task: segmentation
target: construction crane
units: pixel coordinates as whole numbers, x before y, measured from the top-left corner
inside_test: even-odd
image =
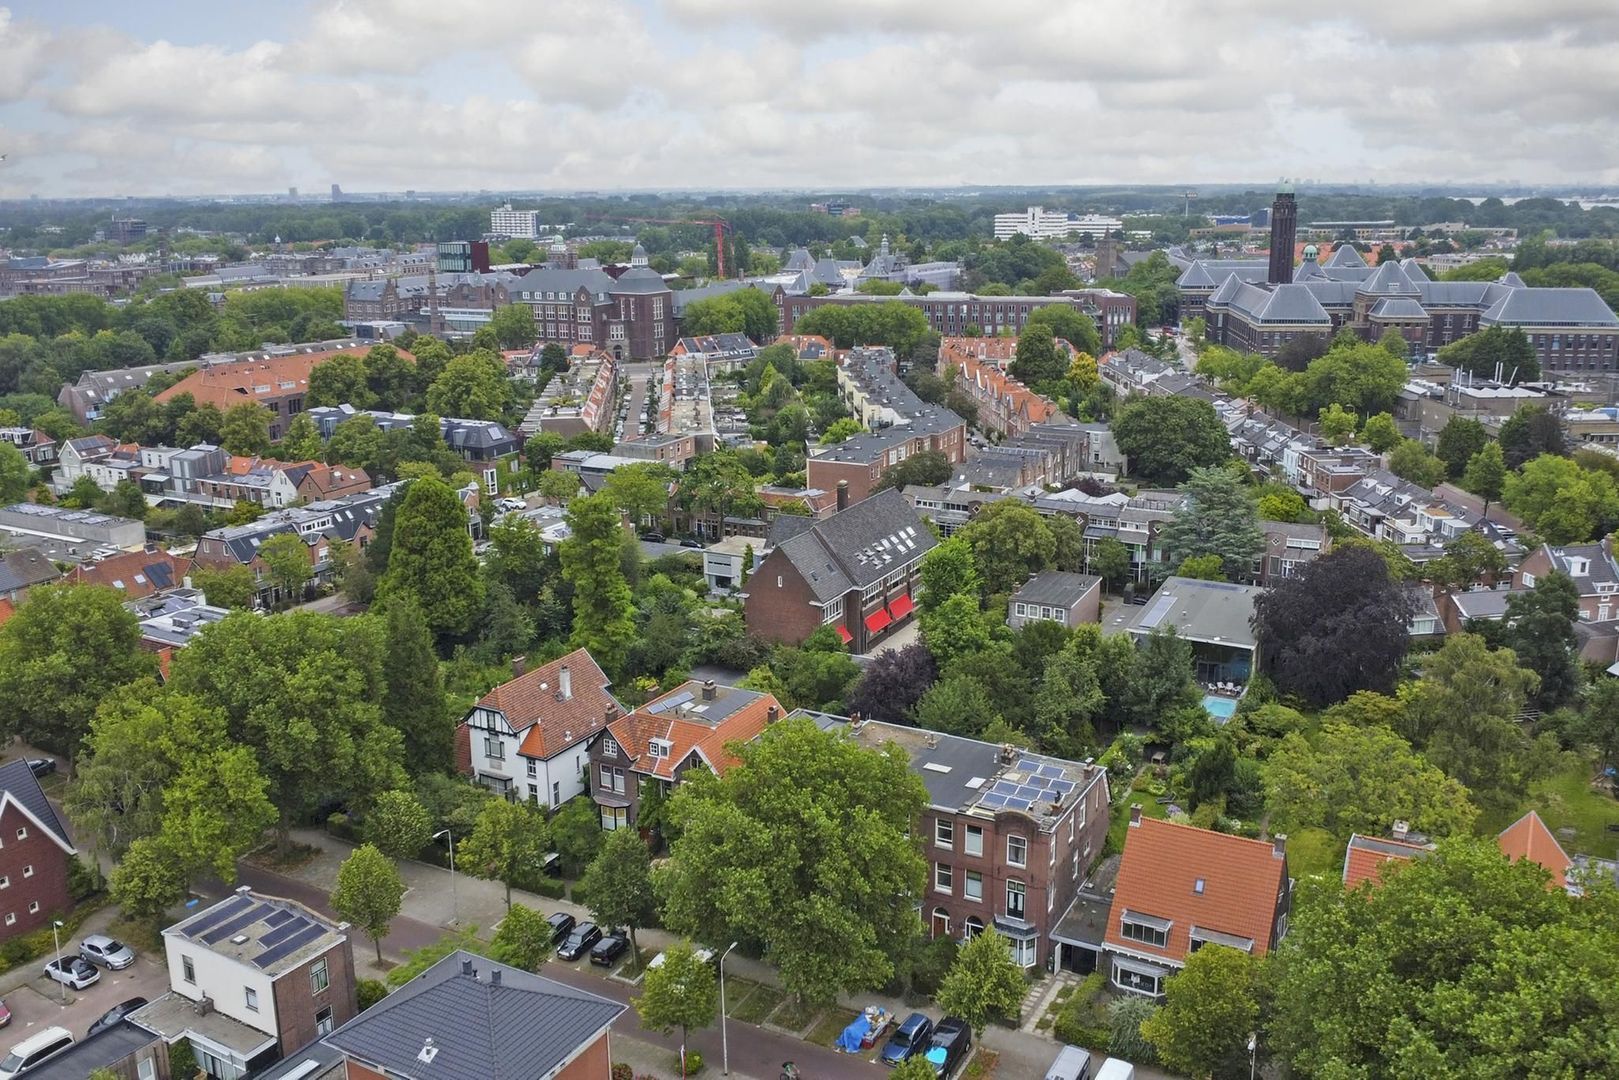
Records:
[[[722,219],[697,220],[693,219],[660,219],[637,217],[626,217],[606,216],[604,220],[627,223],[645,223],[675,225],[693,225],[711,227],[714,233],[717,275],[721,278],[728,277],[725,249],[725,234],[732,229],[730,224]]]

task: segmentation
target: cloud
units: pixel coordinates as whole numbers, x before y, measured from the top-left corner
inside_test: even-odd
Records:
[[[0,104],[31,111],[29,124],[0,121],[17,147],[26,126],[28,166],[0,172],[0,196],[28,191],[60,194],[265,191],[340,183],[348,190],[976,184],[1253,180],[1283,175],[1392,180],[1520,178],[1527,181],[1619,183],[1619,6],[1611,0],[1474,1],[1463,14],[1450,5],[1374,0],[1325,10],[1271,0],[1195,5],[1175,0],[1000,0],[988,12],[979,0],[825,0],[812,6],[720,0],[553,0],[531,11],[506,0],[308,0],[275,36],[255,41],[249,16],[232,42],[200,41],[179,19],[147,18],[134,30],[17,19],[0,7]]]

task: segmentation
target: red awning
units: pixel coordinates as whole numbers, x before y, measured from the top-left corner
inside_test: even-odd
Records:
[[[892,620],[886,608],[880,608],[873,613],[865,617],[864,624],[868,631],[872,633],[877,633],[890,624]]]
[[[852,640],[852,635],[843,624],[839,624],[835,626],[836,632],[845,645],[849,644]]]
[[[897,621],[904,618],[913,611],[913,603],[911,597],[907,594],[902,594],[889,603],[888,608],[894,620]]]

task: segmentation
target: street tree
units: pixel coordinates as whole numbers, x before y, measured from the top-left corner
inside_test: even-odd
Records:
[[[528,804],[501,799],[494,799],[486,803],[478,815],[472,832],[457,844],[458,861],[471,873],[504,883],[506,908],[511,908],[511,891],[514,883],[539,872],[544,856],[549,849],[549,837],[544,816]]]
[[[1440,431],[1434,452],[1445,464],[1448,476],[1453,479],[1461,479],[1470,460],[1491,441],[1482,423],[1476,419],[1457,415],[1451,417]]]
[[[650,1028],[666,1033],[677,1027],[681,1033],[680,1058],[683,1074],[686,1058],[686,1045],[690,1028],[704,1028],[714,1021],[718,1003],[715,970],[690,943],[683,942],[672,945],[664,951],[662,963],[648,969],[643,979],[642,992],[633,1002],[642,1023]]]
[[[295,603],[302,598],[305,587],[314,575],[309,544],[299,534],[288,532],[275,535],[261,545],[258,553],[265,563],[271,580],[279,590],[286,603]]]
[[[1127,457],[1130,473],[1146,483],[1175,485],[1185,481],[1194,468],[1218,465],[1230,457],[1229,434],[1210,403],[1193,398],[1172,396],[1156,397],[1141,396],[1132,399],[1117,412],[1111,425],[1117,446]]]
[[[1567,452],[1567,443],[1561,419],[1542,405],[1523,405],[1502,424],[1498,437],[1507,470],[1517,470],[1527,462],[1544,454],[1561,455]]]
[[[965,1019],[974,1031],[982,1031],[991,1020],[1016,1023],[1029,984],[1023,970],[1011,957],[1011,941],[991,927],[975,935],[958,949],[953,963],[940,985],[936,998],[940,1008],[945,1014]]]
[[[1320,410],[1318,418],[1318,428],[1320,436],[1333,446],[1343,446],[1353,441],[1358,425],[1358,420],[1355,414],[1335,402]]]
[[[431,841],[433,822],[428,810],[412,792],[403,788],[380,793],[365,815],[363,833],[365,840],[391,859],[414,859]]]
[[[1446,474],[1446,464],[1417,440],[1407,438],[1398,443],[1388,455],[1388,468],[1394,474],[1415,484],[1430,489],[1444,481]]]
[[[333,910],[342,918],[364,930],[373,940],[378,965],[382,963],[380,940],[401,910],[405,887],[396,864],[371,844],[364,844],[354,850],[338,869],[336,883],[330,898]]]
[[[469,631],[483,600],[483,581],[467,527],[467,511],[454,489],[433,475],[410,481],[394,521],[386,572],[378,582],[377,595],[384,604],[395,596],[408,595],[419,607],[425,623],[435,634],[446,637],[462,635]]]
[[[636,634],[631,591],[622,568],[622,554],[626,539],[618,509],[604,492],[576,499],[570,503],[567,517],[572,533],[561,543],[559,553],[563,578],[573,587],[573,645],[588,649],[605,671],[618,671]]]
[[[1248,573],[1263,549],[1263,536],[1259,527],[1256,504],[1250,491],[1230,470],[1215,468],[1193,469],[1182,489],[1187,501],[1162,527],[1160,542],[1170,561],[1176,563],[1204,556],[1215,556],[1226,580],[1234,580]]]
[[[1384,453],[1396,446],[1402,437],[1391,413],[1381,412],[1367,418],[1362,428],[1361,435],[1369,448],[1375,453]]]
[[[1547,542],[1558,545],[1583,542],[1612,530],[1619,521],[1619,486],[1612,475],[1604,471],[1583,468],[1568,458],[1548,453],[1525,462],[1517,472],[1506,475],[1502,487],[1501,502],[1539,533]]]
[[[183,869],[165,848],[157,836],[148,836],[137,840],[124,854],[109,876],[109,890],[112,898],[130,919],[153,925],[165,918],[168,912],[185,897],[186,881]]]
[[[1247,953],[1222,945],[1206,945],[1187,957],[1183,969],[1165,984],[1165,1004],[1141,1025],[1141,1035],[1155,1047],[1160,1062],[1173,1071],[1197,1077],[1233,1075],[1240,1059],[1247,1057],[1248,1034],[1257,1031],[1260,1015],[1261,962]]]
[[[475,351],[452,358],[427,389],[426,402],[429,411],[439,416],[481,420],[501,420],[511,400],[511,390],[503,363],[497,355],[486,350]]]
[[[491,958],[524,971],[535,971],[550,957],[554,943],[552,926],[540,913],[519,903],[508,908],[495,933],[490,950]]]
[[[245,747],[219,747],[188,760],[163,790],[163,818],[158,836],[166,852],[190,879],[207,872],[230,884],[236,880],[236,860],[260,844],[264,833],[276,820],[276,810],[267,797],[268,782],[259,768],[253,751]]]
[[[925,884],[927,866],[912,839],[913,826],[926,801],[925,789],[898,747],[868,750],[805,719],[785,719],[767,728],[757,741],[732,748],[739,760],[721,776],[689,773],[668,808],[678,836],[656,879],[664,904],[664,922],[673,930],[715,941],[741,940],[758,947],[781,972],[785,987],[801,999],[822,1002],[841,992],[878,987],[893,975],[896,955],[921,930],[916,912]]]
[[[950,460],[942,451],[926,450],[908,456],[902,461],[885,469],[879,480],[878,489],[901,488],[914,485],[929,486],[943,483],[950,478],[952,471]]]
[[[581,889],[589,897],[591,913],[600,926],[627,928],[630,937],[632,960],[639,967],[639,950],[636,932],[640,928],[653,924],[657,916],[657,898],[652,880],[650,852],[636,829],[618,829],[610,833],[581,880]]]
[[[1485,500],[1481,516],[1487,521],[1490,503],[1500,501],[1506,475],[1506,468],[1502,448],[1498,442],[1489,442],[1468,461],[1462,480],[1463,487]]]
[[[668,513],[672,488],[676,479],[675,471],[662,463],[647,462],[628,465],[613,470],[601,486],[612,502],[629,520],[637,525],[656,523]]]

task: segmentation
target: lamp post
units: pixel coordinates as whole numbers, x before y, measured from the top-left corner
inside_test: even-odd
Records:
[[[459,920],[458,907],[458,897],[455,876],[455,862],[453,836],[450,829],[446,828],[433,834],[434,839],[446,837],[449,856],[449,871],[452,896],[452,925],[458,924]]]
[[[725,957],[729,957],[731,950],[738,946],[736,941],[730,942],[730,948],[719,954],[719,1061],[720,1073],[730,1076],[730,1044],[729,1031],[725,1030]]]
[[[1250,1080],[1254,1080],[1256,1064],[1257,1040],[1257,1033],[1251,1033],[1247,1042],[1247,1048],[1250,1052]]]
[[[59,929],[65,925],[59,920],[52,920],[53,941],[56,958],[56,966],[59,973],[64,975],[68,973],[62,968],[61,959],[61,952],[59,938]],[[62,1005],[66,1005],[66,981],[59,981],[60,998]]]

